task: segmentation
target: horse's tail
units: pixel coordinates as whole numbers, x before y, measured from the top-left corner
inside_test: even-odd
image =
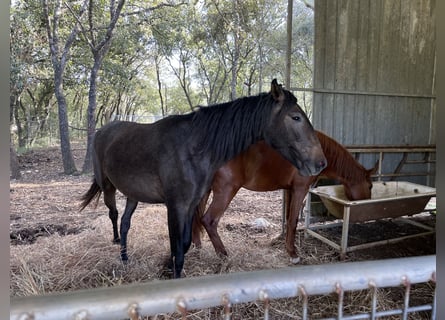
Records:
[[[193,222],[193,226],[192,230],[194,240],[196,236],[200,237],[200,234],[204,232],[204,226],[201,219],[205,212],[207,202],[211,192],[210,190],[205,193],[197,207],[194,217]]]
[[[82,211],[92,200],[96,198],[96,201],[95,206],[97,207],[98,202],[102,191],[100,187],[97,183],[95,179],[93,179],[93,181],[88,191],[81,196],[80,200],[82,201],[79,207],[79,211]]]

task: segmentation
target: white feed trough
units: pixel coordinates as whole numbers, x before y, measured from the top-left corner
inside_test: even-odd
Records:
[[[349,223],[363,222],[387,218],[394,218],[412,215],[423,212],[430,199],[436,196],[436,189],[434,188],[413,183],[401,181],[395,181],[385,182],[379,181],[373,183],[371,199],[356,201],[351,201],[346,198],[343,185],[322,186],[311,189],[308,197],[310,198],[310,193],[318,195],[323,203],[331,214],[335,217],[343,220],[342,225],[342,238],[340,246],[317,232],[317,229],[340,225],[337,223],[333,223],[321,226],[310,226],[310,205],[306,205],[306,215],[305,219],[306,233],[313,236],[341,251],[342,259],[347,252],[380,244],[393,242],[416,236],[426,235],[434,232],[434,228],[409,220],[405,220],[428,231],[413,235],[375,242],[349,247],[347,245]],[[311,202],[308,198],[307,204]]]

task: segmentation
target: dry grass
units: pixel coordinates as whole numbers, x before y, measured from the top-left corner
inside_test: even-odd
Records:
[[[165,208],[161,206],[146,206],[134,214],[128,243],[129,263],[124,266],[119,260],[119,246],[111,244],[111,226],[107,215],[100,215],[89,228],[76,235],[61,236],[57,234],[46,237],[40,237],[34,244],[11,246],[11,295],[23,296],[106,286],[114,286],[129,283],[146,282],[167,277],[163,267],[169,251]],[[286,267],[290,265],[282,240],[271,240],[279,233],[279,224],[270,230],[255,233],[249,232],[248,222],[235,222],[239,217],[230,215],[225,223],[231,226],[230,231],[222,225],[221,236],[229,252],[229,258],[223,259],[218,257],[206,235],[203,239],[203,247],[199,250],[192,247],[186,256],[185,271],[187,277],[197,277],[201,275]],[[297,239],[303,264],[315,264],[338,262],[338,253],[314,239],[305,239],[300,232]],[[302,303],[301,298],[272,300],[268,316],[272,319],[301,319]],[[309,296],[309,317],[314,318],[322,318],[337,314],[337,295]],[[371,292],[365,291],[345,293],[344,312],[369,312],[371,307]],[[378,294],[378,310],[386,310],[401,307],[403,289],[396,288],[391,290],[379,289]],[[260,301],[232,306],[233,319],[258,319],[264,313],[264,306]],[[208,309],[191,311],[186,319],[219,319],[223,313],[222,306]],[[419,295],[423,301],[416,303],[426,303],[431,301],[432,288],[423,286],[419,290]],[[155,319],[180,319],[179,313],[171,315],[158,315]],[[417,314],[414,319],[428,319]],[[411,296],[418,296],[414,290]]]
[[[49,178],[42,178],[32,170],[33,179],[11,182],[11,233],[39,228],[43,231],[31,241],[17,242],[28,244],[15,245],[11,238],[10,257],[10,296],[25,296],[142,282],[164,279],[168,276],[164,268],[169,252],[169,245],[165,206],[140,204],[133,216],[128,241],[129,264],[121,264],[118,246],[111,243],[112,236],[111,225],[102,201],[97,208],[89,207],[80,213],[76,210],[78,203],[76,198],[88,188],[90,178],[82,176],[69,177],[52,174]],[[281,192],[257,193],[241,190],[230,205],[219,226],[219,233],[229,253],[228,257],[224,259],[217,256],[207,236],[203,236],[203,247],[199,250],[192,247],[186,255],[184,270],[187,277],[255,270],[283,268],[291,265],[282,240],[277,238],[281,231]],[[348,261],[365,260],[435,253],[434,237],[423,241],[418,239],[401,244],[354,252],[348,255]],[[338,262],[339,253],[314,238],[305,238],[300,231],[295,239],[301,258],[300,264],[311,265]],[[302,301],[300,297],[271,301],[269,311],[270,319],[301,319]],[[309,315],[311,319],[337,315],[337,295],[309,296]],[[367,290],[344,293],[344,313],[369,312],[371,307],[371,293]],[[399,308],[403,305],[403,288],[378,289],[378,311]],[[257,319],[263,316],[264,306],[261,302],[232,305],[232,319]],[[411,305],[430,303],[434,289],[431,284],[414,285],[411,294]],[[222,306],[208,309],[190,311],[186,319],[220,319],[223,312]],[[261,216],[271,224],[263,230],[256,230],[251,223]],[[180,314],[167,314],[143,319],[180,319]],[[409,319],[428,319],[428,314],[413,314]],[[125,200],[118,196],[118,209],[122,212]],[[77,232],[54,232],[74,228]],[[388,317],[384,319],[399,319],[400,317]]]

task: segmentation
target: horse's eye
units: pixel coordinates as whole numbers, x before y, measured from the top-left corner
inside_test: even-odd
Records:
[[[292,119],[299,122],[300,120],[301,122],[301,117],[298,115],[294,116],[292,116]]]

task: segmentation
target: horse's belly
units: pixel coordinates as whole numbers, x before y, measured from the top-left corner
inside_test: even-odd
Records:
[[[111,176],[110,179],[118,190],[127,197],[135,200],[140,202],[151,203],[161,203],[165,202],[164,193],[157,178],[151,177],[145,177],[137,176],[131,177],[126,177],[113,179]]]
[[[278,190],[279,189],[287,189],[291,186],[288,178],[280,180],[273,177],[263,177],[258,175],[253,177],[244,183],[243,187],[249,190],[261,192]]]

